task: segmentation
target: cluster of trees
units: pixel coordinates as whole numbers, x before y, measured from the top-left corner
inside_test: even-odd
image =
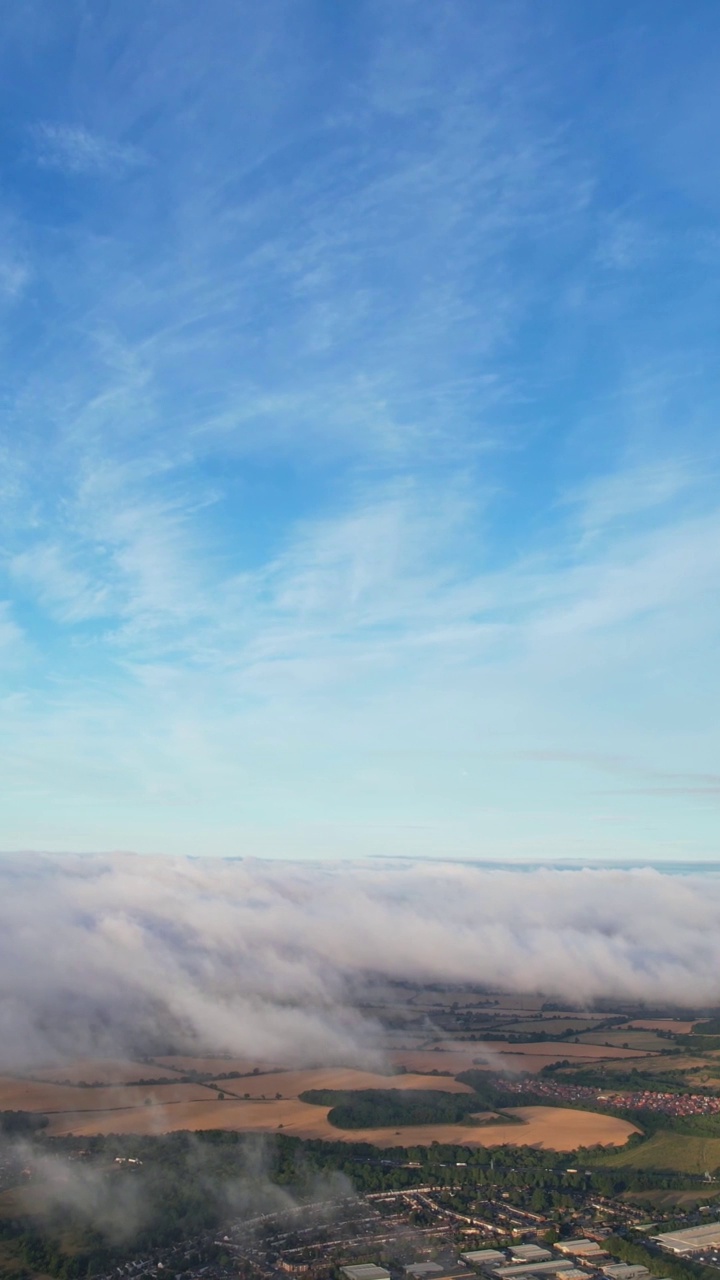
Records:
[[[40,1112],[10,1111],[0,1111],[0,1134],[7,1137],[30,1137],[47,1127],[49,1122],[48,1117]]]
[[[498,1111],[504,1108],[542,1104],[547,1105],[548,1100],[534,1090],[532,1076],[524,1077],[522,1093],[508,1091],[501,1077],[495,1077],[484,1071],[471,1069],[459,1074],[455,1079],[466,1084],[473,1090],[475,1098],[480,1100],[485,1109]]]
[[[114,1252],[100,1242],[94,1247],[81,1247],[71,1253],[61,1247],[51,1234],[41,1233],[36,1226],[28,1226],[24,1230],[20,1224],[0,1220],[0,1239],[10,1246],[6,1256],[6,1265],[3,1271],[4,1280],[27,1280],[28,1272],[41,1273],[55,1277],[59,1280],[77,1280],[111,1266],[115,1259]]]
[[[720,1046],[720,1038],[716,1033],[702,1034],[693,1033],[675,1036],[676,1045],[682,1050],[688,1050],[695,1053],[704,1054],[716,1051]],[[714,1020],[709,1025],[716,1025]]]
[[[357,1129],[396,1126],[456,1123],[466,1121],[475,1112],[486,1109],[483,1100],[474,1094],[413,1090],[370,1090],[353,1091],[309,1090],[299,1095],[302,1101],[330,1107],[328,1119],[333,1126],[343,1129]]]
[[[611,1236],[604,1243],[604,1248],[614,1256],[625,1262],[646,1266],[651,1274],[658,1274],[660,1267],[663,1275],[672,1280],[717,1280],[717,1269],[688,1259],[673,1257],[658,1247],[617,1236]]]
[[[706,1020],[696,1023],[693,1029],[694,1034],[713,1036],[720,1036],[720,1017],[716,1016]]]

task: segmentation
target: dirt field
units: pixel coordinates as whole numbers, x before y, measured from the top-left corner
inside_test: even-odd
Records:
[[[69,1082],[74,1085],[80,1081],[110,1085],[130,1083],[142,1079],[163,1079],[171,1080],[176,1077],[176,1072],[164,1067],[151,1063],[120,1060],[85,1060],[79,1062],[31,1070],[32,1076],[50,1082]]]
[[[610,1116],[581,1111],[539,1107],[517,1108],[513,1112],[525,1122],[522,1126],[515,1124],[489,1126],[485,1128],[467,1125],[436,1125],[345,1131],[334,1128],[327,1121],[327,1109],[289,1099],[267,1101],[184,1103],[168,1107],[132,1108],[113,1113],[87,1112],[53,1117],[50,1130],[52,1134],[138,1133],[142,1134],[219,1128],[244,1132],[283,1132],[291,1136],[353,1142],[366,1141],[382,1147],[428,1145],[435,1141],[476,1146],[493,1146],[505,1143],[532,1145],[557,1150],[571,1150],[580,1145],[609,1144],[622,1145],[634,1130],[632,1125]]]
[[[172,1104],[196,1100],[209,1099],[214,1102],[214,1091],[200,1085],[173,1083],[156,1086],[127,1086],[83,1088],[0,1077],[0,1110],[21,1110],[43,1112],[47,1114],[91,1111],[96,1112],[113,1111],[119,1108],[144,1106],[146,1098],[153,1103]]]

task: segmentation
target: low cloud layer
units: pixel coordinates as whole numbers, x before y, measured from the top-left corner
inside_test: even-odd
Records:
[[[379,1061],[380,1030],[354,1007],[354,996],[368,977],[483,983],[510,990],[537,990],[583,1003],[608,995],[695,1007],[720,1002],[720,877],[713,874],[672,875],[655,870],[501,870],[453,864],[295,864],[257,861],[165,860],[128,856],[52,858],[28,855],[4,858],[0,864],[0,1041],[5,1067],[91,1053],[158,1052],[171,1047],[200,1048],[295,1063]]]
[[[12,1143],[12,1158],[18,1166],[31,1170],[32,1179],[14,1190],[20,1209],[36,1216],[40,1210],[42,1222],[52,1228],[60,1219],[91,1228],[112,1244],[127,1244],[140,1234],[167,1223],[167,1195],[169,1186],[177,1194],[182,1183],[210,1219],[216,1213],[226,1224],[229,1218],[246,1222],[259,1214],[289,1214],[302,1209],[307,1222],[312,1216],[307,1206],[315,1202],[325,1220],[332,1220],[334,1202],[355,1196],[351,1181],[340,1171],[317,1172],[298,1168],[295,1186],[281,1185],[273,1179],[272,1146],[264,1136],[246,1134],[233,1148],[232,1172],[222,1168],[217,1151],[188,1133],[175,1146],[174,1169],[150,1167],[121,1169],[103,1159],[87,1162],[69,1161],[66,1156],[21,1140]]]

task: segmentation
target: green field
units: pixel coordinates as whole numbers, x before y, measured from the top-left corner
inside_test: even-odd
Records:
[[[720,1168],[720,1137],[707,1137],[660,1131],[638,1146],[632,1145],[598,1161],[603,1167],[666,1170],[700,1174]]]
[[[682,1071],[688,1068],[696,1068],[699,1061],[681,1056],[669,1056],[665,1059],[656,1054],[647,1056],[640,1051],[636,1051],[636,1056],[602,1059],[602,1069],[611,1072],[627,1073],[629,1068],[635,1068],[640,1072],[653,1074],[659,1070],[665,1070]],[[607,1087],[614,1087],[611,1080],[607,1080]]]
[[[604,1045],[608,1044],[614,1047],[626,1047],[641,1050],[646,1052],[672,1049],[674,1045],[672,1040],[658,1036],[655,1032],[647,1030],[632,1031],[619,1029],[581,1034],[579,1038],[581,1043]]]
[[[665,1212],[672,1209],[678,1208],[686,1211],[690,1211],[701,1205],[705,1205],[715,1202],[720,1194],[720,1190],[714,1190],[709,1186],[694,1190],[663,1190],[653,1191],[627,1192],[621,1197],[625,1203],[649,1206],[660,1212]]]

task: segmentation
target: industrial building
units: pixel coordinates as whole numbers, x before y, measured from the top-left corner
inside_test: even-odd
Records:
[[[549,1261],[528,1262],[520,1265],[512,1264],[496,1267],[492,1274],[502,1280],[514,1280],[514,1277],[551,1275],[558,1274],[562,1275],[569,1270],[575,1269],[571,1260],[554,1258]]]
[[[391,1280],[389,1270],[374,1264],[367,1263],[365,1264],[349,1265],[341,1268],[341,1272],[346,1280]]]
[[[585,1238],[570,1240],[558,1240],[555,1247],[560,1253],[569,1254],[573,1256],[595,1260],[600,1257],[605,1256],[605,1252],[597,1241]]]
[[[615,1263],[601,1267],[604,1275],[610,1280],[646,1280],[650,1275],[649,1269],[639,1264]]]
[[[653,1237],[654,1241],[666,1249],[678,1255],[687,1255],[707,1249],[720,1248],[720,1222],[711,1222],[695,1228],[670,1232],[662,1233]]]
[[[521,1262],[543,1262],[551,1259],[553,1255],[551,1251],[532,1243],[514,1246],[510,1250],[512,1259]]]
[[[495,1267],[506,1262],[506,1256],[504,1252],[496,1249],[484,1249],[461,1253],[461,1259],[465,1262],[476,1266],[487,1267]]]

